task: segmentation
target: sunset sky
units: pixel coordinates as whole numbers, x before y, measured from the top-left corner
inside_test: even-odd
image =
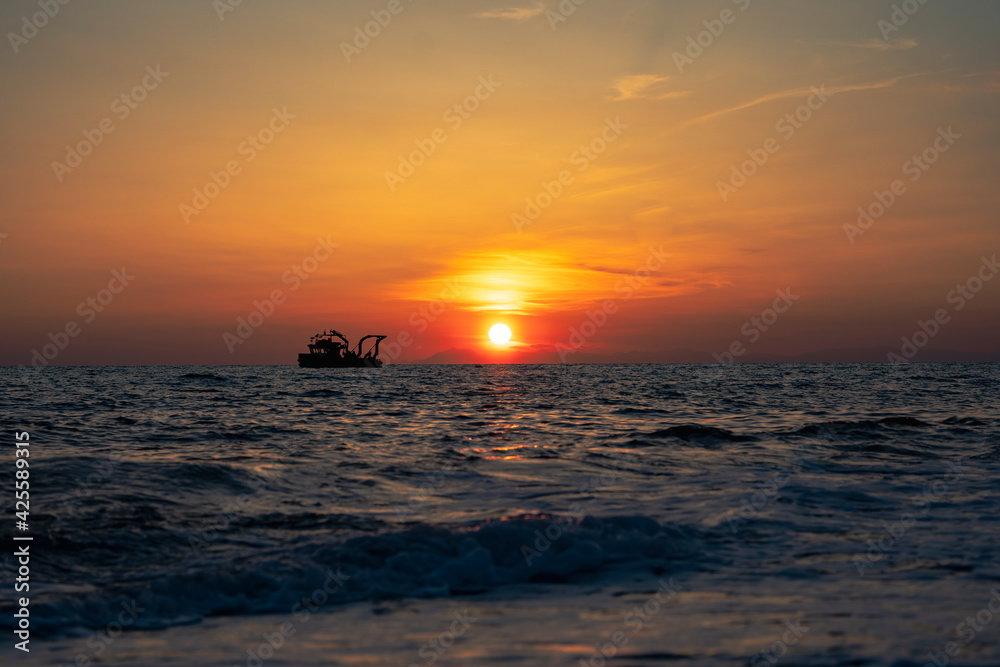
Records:
[[[4,318],[0,364],[26,364],[48,344],[66,343],[49,364],[292,363],[315,332],[335,327],[352,339],[377,332],[402,345],[386,361],[420,361],[449,350],[486,361],[629,359],[637,351],[656,361],[677,348],[720,354],[739,342],[749,354],[798,354],[830,348],[898,348],[941,309],[948,316],[922,348],[999,355],[1000,281],[988,260],[1000,252],[1000,44],[1000,4],[989,0],[906,2],[912,16],[887,1],[653,0],[522,1],[448,0],[296,1],[70,1],[48,18],[37,1],[9,0],[0,7],[3,32],[0,266]],[[238,323],[278,291],[281,300],[248,338],[238,334]],[[790,289],[793,296],[765,332],[753,323]],[[499,348],[486,335],[498,321],[511,326],[514,342]],[[858,208],[879,212],[877,193],[890,206],[860,228]],[[948,293],[972,279],[973,299]]]

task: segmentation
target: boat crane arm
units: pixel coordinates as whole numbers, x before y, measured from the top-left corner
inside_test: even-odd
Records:
[[[331,336],[335,336],[341,339],[345,343],[345,347],[349,347],[349,342],[347,338],[341,333],[335,330],[331,329],[329,333],[325,333],[324,335]]]
[[[378,357],[379,351],[379,343],[389,336],[383,335],[368,335],[361,338],[358,343],[354,353],[360,358],[362,355],[362,346],[365,341],[369,339],[376,339],[371,353],[372,357]]]

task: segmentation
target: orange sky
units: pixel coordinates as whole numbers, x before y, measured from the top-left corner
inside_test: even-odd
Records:
[[[827,348],[893,347],[941,308],[950,316],[925,347],[1000,354],[996,333],[1000,280],[986,283],[961,309],[947,295],[1000,249],[998,220],[1000,50],[994,37],[1000,9],[995,2],[927,3],[894,30],[891,2],[590,1],[561,17],[558,2],[244,2],[224,14],[208,1],[68,3],[31,30],[38,3],[17,0],[0,7],[7,43],[0,64],[4,85],[0,267],[5,318],[0,364],[26,364],[48,344],[65,343],[47,363],[293,363],[312,333],[335,326],[353,340],[369,332],[404,341],[391,361],[420,360],[448,350],[470,350],[472,359],[515,361],[589,358],[613,360],[635,350],[654,358],[676,347],[718,354],[740,342],[748,354],[797,354]],[[274,294],[283,301],[244,341],[228,346],[222,337]],[[896,201],[862,233],[846,228],[898,179]],[[752,324],[788,287],[797,298],[765,332]],[[485,334],[496,321],[511,325],[515,344],[496,349]],[[751,157],[743,186],[719,189]],[[354,30],[378,19],[377,35],[364,42]],[[927,150],[936,161],[925,170],[908,161]],[[122,268],[135,279],[102,294]],[[213,175],[226,186],[198,201]],[[576,337],[590,311],[601,324]],[[86,155],[76,164],[66,148],[81,145]],[[420,166],[399,168],[415,152]],[[98,313],[85,300],[106,299]]]

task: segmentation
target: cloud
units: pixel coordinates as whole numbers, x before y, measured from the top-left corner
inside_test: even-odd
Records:
[[[833,45],[852,48],[858,48],[881,51],[897,51],[908,50],[917,47],[919,43],[914,39],[906,38],[900,39],[886,40],[875,38],[859,42],[835,41],[827,42]]]
[[[636,271],[635,267],[630,268],[624,267],[617,267],[600,265],[578,264],[577,266],[585,270],[589,271],[619,275],[635,275]],[[656,271],[652,271],[650,275],[660,275],[661,272]],[[672,253],[666,253],[665,257],[672,257]]]
[[[511,20],[519,22],[525,21],[538,15],[545,11],[545,7],[543,3],[538,3],[533,7],[521,7],[501,8],[478,13],[473,15],[477,18],[490,19],[500,19]]]
[[[618,78],[612,85],[617,94],[610,99],[618,101],[641,99],[650,99],[655,100],[679,98],[689,96],[691,91],[669,91],[662,85],[671,79],[671,77],[664,77],[648,74],[639,74],[637,75],[628,75]]]
[[[738,105],[711,112],[682,123],[676,129],[698,124],[731,113],[739,111],[772,101],[789,98],[797,98],[807,96],[813,93],[813,87],[802,87],[768,94]],[[914,74],[904,75],[881,81],[868,83],[852,84],[827,88],[823,86],[815,86],[830,95],[841,93],[873,90],[891,87],[903,79],[925,75],[929,73],[916,73]]]
[[[962,84],[962,90],[988,92],[995,92],[1000,91],[1000,71],[993,71],[989,72],[981,72],[966,74],[961,77],[964,78],[987,77],[982,83]]]

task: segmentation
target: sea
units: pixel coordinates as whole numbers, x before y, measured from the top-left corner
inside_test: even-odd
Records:
[[[4,665],[143,666],[588,666],[592,667],[1000,665],[1000,365],[996,364],[746,364],[734,365],[392,365],[379,369],[308,370],[285,366],[3,368],[0,398],[8,445],[0,469],[7,507],[0,581]],[[16,519],[14,480],[29,481],[30,508]],[[18,468],[16,449],[29,449],[29,466]]]

